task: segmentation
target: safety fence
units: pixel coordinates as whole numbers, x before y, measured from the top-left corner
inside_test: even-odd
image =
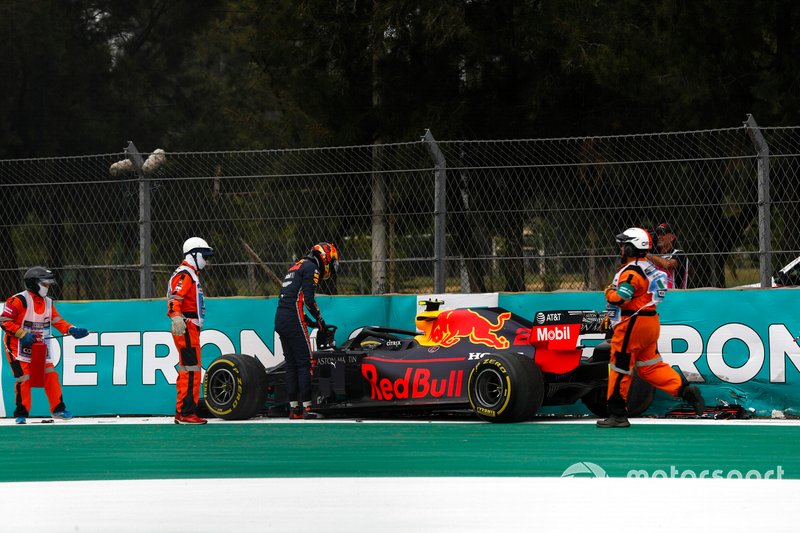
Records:
[[[690,261],[689,287],[724,287],[757,283],[800,254],[800,127],[759,127],[750,116],[743,126],[713,130],[601,137],[466,141],[436,141],[430,131],[416,142],[341,147],[227,152],[140,152],[132,142],[120,153],[73,157],[0,161],[0,201],[4,207],[0,235],[0,290],[9,295],[20,288],[22,272],[39,263],[56,269],[61,285],[59,296],[68,299],[125,299],[163,295],[168,277],[181,258],[181,243],[190,236],[202,236],[217,249],[216,260],[203,279],[209,296],[275,295],[285,270],[318,240],[335,242],[343,259],[338,277],[323,283],[320,291],[333,294],[593,290],[605,287],[618,260],[613,236],[631,225],[651,229],[660,222],[670,223]]]

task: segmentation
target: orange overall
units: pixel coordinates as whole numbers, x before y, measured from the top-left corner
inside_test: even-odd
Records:
[[[31,407],[30,358],[30,348],[21,347],[18,336],[24,332],[34,333],[38,337],[49,335],[51,326],[66,335],[71,325],[60,316],[51,298],[41,296],[29,291],[23,291],[9,298],[5,303],[5,307],[0,318],[0,326],[5,331],[4,344],[6,355],[15,379],[15,417],[28,417]],[[59,377],[48,354],[46,361],[44,386],[51,412],[59,412],[65,409]]]
[[[168,317],[183,315],[186,319],[186,333],[181,336],[172,336],[179,355],[178,377],[176,384],[177,391],[176,412],[182,415],[190,415],[196,412],[198,405],[201,381],[201,356],[200,333],[204,317],[203,293],[198,276],[198,271],[189,262],[183,261],[170,278],[168,286]]]
[[[613,330],[608,388],[608,404],[610,415],[627,416],[626,405],[634,368],[642,379],[673,396],[678,396],[683,384],[681,376],[669,365],[663,362],[657,350],[657,342],[660,332],[660,322],[655,306],[663,296],[666,286],[661,287],[655,265],[644,259],[633,259],[620,267],[612,283],[604,293],[609,306],[617,315],[612,320]],[[626,300],[617,292],[618,286],[626,282],[633,286],[633,296]]]

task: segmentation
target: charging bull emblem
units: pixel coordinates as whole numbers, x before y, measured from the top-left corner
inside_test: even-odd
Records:
[[[474,311],[466,309],[443,311],[436,319],[431,329],[430,340],[439,345],[448,348],[459,342],[461,338],[467,338],[473,343],[486,345],[499,350],[506,349],[510,346],[509,340],[495,333],[502,329],[504,324],[511,316],[511,312],[505,312],[497,315],[497,322],[493,323],[488,319]]]

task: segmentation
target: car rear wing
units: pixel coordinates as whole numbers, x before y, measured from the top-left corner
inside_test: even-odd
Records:
[[[587,333],[600,333],[604,331],[605,312],[581,310],[538,311],[534,318],[529,341],[535,348],[534,360],[543,372],[561,374],[569,372],[576,368],[580,363],[583,346],[578,345],[579,335]]]

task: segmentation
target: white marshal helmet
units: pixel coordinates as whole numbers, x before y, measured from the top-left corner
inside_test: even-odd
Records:
[[[616,238],[617,243],[621,245],[629,244],[634,248],[640,251],[646,252],[652,249],[652,243],[650,235],[646,230],[636,227],[626,229],[623,233],[617,235]]]
[[[204,239],[197,237],[191,237],[184,242],[183,247],[184,256],[188,262],[192,263],[200,270],[204,269],[208,263],[208,259],[214,256],[214,250]]]
[[[199,252],[204,255],[209,256],[214,256],[214,249],[203,239],[199,237],[191,237],[184,242],[183,247],[183,254],[185,255],[194,252]]]

